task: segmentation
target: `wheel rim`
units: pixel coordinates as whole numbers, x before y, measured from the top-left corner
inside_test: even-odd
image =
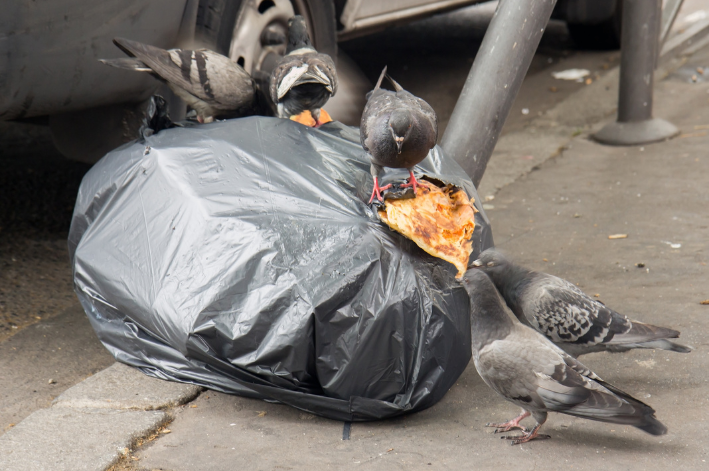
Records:
[[[234,27],[229,53],[230,58],[241,65],[251,76],[260,75],[256,72],[270,73],[279,58],[285,54],[285,43],[288,20],[297,13],[304,16],[308,27],[309,34],[313,39],[313,33],[306,2],[302,0],[245,0]],[[272,38],[282,36],[282,42],[274,43]]]

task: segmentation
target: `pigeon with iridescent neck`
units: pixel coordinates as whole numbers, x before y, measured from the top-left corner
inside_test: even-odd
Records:
[[[360,138],[364,149],[369,155],[371,163],[370,171],[374,181],[374,187],[369,203],[373,201],[375,196],[382,202],[381,192],[391,186],[379,187],[379,180],[383,167],[408,169],[410,176],[408,183],[401,185],[402,188],[412,187],[415,193],[418,183],[413,172],[415,166],[425,159],[436,143],[438,134],[437,115],[428,103],[403,89],[399,84],[386,74],[385,66],[375,87],[368,95],[368,100],[361,119]],[[382,89],[381,85],[385,75],[394,87],[394,91]]]

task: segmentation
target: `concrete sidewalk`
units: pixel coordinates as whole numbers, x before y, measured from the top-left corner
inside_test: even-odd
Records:
[[[352,424],[350,441],[342,441],[343,424],[305,414],[288,407],[206,391],[188,407],[177,411],[169,433],[134,453],[130,469],[188,470],[257,469],[490,469],[494,468],[543,469],[709,469],[709,306],[700,305],[709,293],[709,84],[688,82],[682,69],[657,85],[656,113],[681,127],[684,135],[674,140],[645,147],[613,148],[598,145],[581,134],[556,157],[497,193],[490,212],[497,244],[525,264],[579,283],[582,289],[630,317],[682,330],[682,341],[696,348],[690,355],[658,351],[635,351],[624,354],[592,354],[581,360],[608,381],[652,405],[670,431],[665,437],[652,437],[631,427],[593,422],[553,413],[544,428],[553,439],[512,447],[496,438],[483,424],[512,417],[518,410],[498,397],[481,382],[472,364],[443,400],[427,411],[384,422]],[[628,233],[627,239],[609,240],[609,234]]]
[[[642,147],[610,148],[591,142],[586,134],[603,123],[576,123],[577,118],[592,109],[596,117],[612,108],[615,96],[602,82],[549,111],[525,129],[502,139],[481,188],[481,196],[494,195],[487,203],[497,245],[524,264],[569,279],[610,306],[635,319],[681,329],[681,341],[696,348],[687,355],[658,351],[635,351],[619,355],[593,354],[581,359],[606,380],[653,406],[671,432],[662,437],[651,437],[635,429],[552,414],[544,429],[553,439],[512,447],[492,434],[483,424],[512,417],[518,410],[498,397],[481,382],[472,364],[440,403],[426,411],[388,421],[352,424],[350,441],[342,441],[343,424],[306,414],[291,408],[152,379],[119,364],[64,392],[50,408],[37,411],[0,437],[0,470],[40,469],[191,470],[256,469],[489,469],[493,468],[588,469],[709,469],[709,307],[698,304],[709,297],[709,84],[702,75],[693,84],[690,71],[709,65],[709,55],[706,50],[656,86],[656,114],[680,126],[684,134],[673,141]],[[608,240],[608,234],[627,233],[627,239]],[[533,167],[527,167],[531,148],[536,153]],[[571,139],[578,128],[585,131]]]

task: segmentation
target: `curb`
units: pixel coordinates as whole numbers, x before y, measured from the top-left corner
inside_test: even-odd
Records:
[[[2,469],[8,471],[25,471],[50,470],[54,471],[105,470],[116,463],[134,447],[138,440],[153,433],[171,421],[173,416],[167,410],[193,400],[202,390],[200,386],[170,382],[150,377],[137,369],[115,362],[112,366],[77,384],[56,398],[50,408],[37,410],[0,438],[0,456],[2,460]]]

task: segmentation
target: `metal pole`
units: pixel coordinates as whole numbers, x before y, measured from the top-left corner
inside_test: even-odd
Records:
[[[654,72],[656,63],[660,28],[662,0],[624,0],[622,26],[620,80],[617,121],[606,126],[593,136],[598,142],[614,145],[635,145],[661,141],[675,136],[680,132],[675,126],[664,120],[652,117]]]
[[[557,0],[501,0],[491,21],[441,141],[442,148],[457,161],[468,174],[477,188],[481,180],[504,123],[514,102]]]

